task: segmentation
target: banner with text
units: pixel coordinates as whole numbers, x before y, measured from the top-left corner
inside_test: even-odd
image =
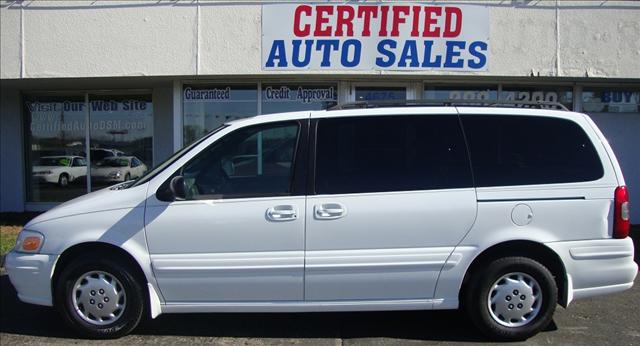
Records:
[[[324,4],[320,5],[300,4],[265,4],[262,8],[262,69],[267,70],[427,70],[482,71],[487,70],[489,47],[489,11],[487,7],[476,5],[441,5],[401,3],[397,4]]]

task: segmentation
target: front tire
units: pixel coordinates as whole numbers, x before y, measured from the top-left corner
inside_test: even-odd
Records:
[[[507,341],[524,340],[536,334],[547,326],[551,322],[556,305],[558,293],[558,289],[552,274],[547,268],[535,260],[524,257],[505,257],[490,262],[480,270],[472,274],[469,285],[465,293],[464,304],[468,314],[479,329],[491,339]]]
[[[69,181],[70,181],[69,177],[66,173],[62,173],[59,177],[58,182],[59,186],[63,187],[67,187],[69,185]]]
[[[109,257],[87,256],[71,262],[67,267],[63,269],[56,283],[55,298],[56,305],[66,323],[86,337],[100,339],[118,338],[131,332],[139,323],[143,314],[144,293],[142,286],[120,261]]]

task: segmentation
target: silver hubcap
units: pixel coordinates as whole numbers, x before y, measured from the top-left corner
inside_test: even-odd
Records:
[[[487,302],[490,314],[495,321],[504,326],[511,327],[519,327],[530,323],[539,313],[542,301],[542,293],[538,282],[528,274],[518,272],[507,274],[498,279],[492,286],[489,292]]]
[[[112,275],[106,272],[100,271],[92,271],[82,275],[74,284],[72,294],[72,302],[76,312],[82,319],[92,324],[99,325],[104,325],[112,323],[119,319],[122,315],[126,306],[126,296],[123,285]]]

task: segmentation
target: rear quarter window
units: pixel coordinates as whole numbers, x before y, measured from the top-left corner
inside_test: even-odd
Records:
[[[464,130],[467,137],[476,187],[565,183],[592,181],[601,178],[604,173],[601,161],[589,137],[577,123],[564,119],[545,117],[519,116],[463,115],[462,119]]]

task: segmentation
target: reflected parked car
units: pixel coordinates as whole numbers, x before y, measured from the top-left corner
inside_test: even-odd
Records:
[[[71,182],[79,178],[86,176],[86,161],[83,157],[77,156],[45,156],[40,158],[38,162],[33,166],[32,171],[33,177],[43,182],[58,184],[62,187],[66,187]]]
[[[91,148],[90,152],[91,154],[90,160],[93,165],[107,158],[112,157],[116,157],[125,156],[126,154],[121,151],[116,149],[98,148]],[[86,157],[86,153],[83,151],[81,155]]]
[[[127,181],[142,176],[148,169],[146,165],[139,159],[133,156],[118,156],[114,157],[108,157],[100,161],[92,168],[91,173],[92,178],[96,181],[119,182]]]

